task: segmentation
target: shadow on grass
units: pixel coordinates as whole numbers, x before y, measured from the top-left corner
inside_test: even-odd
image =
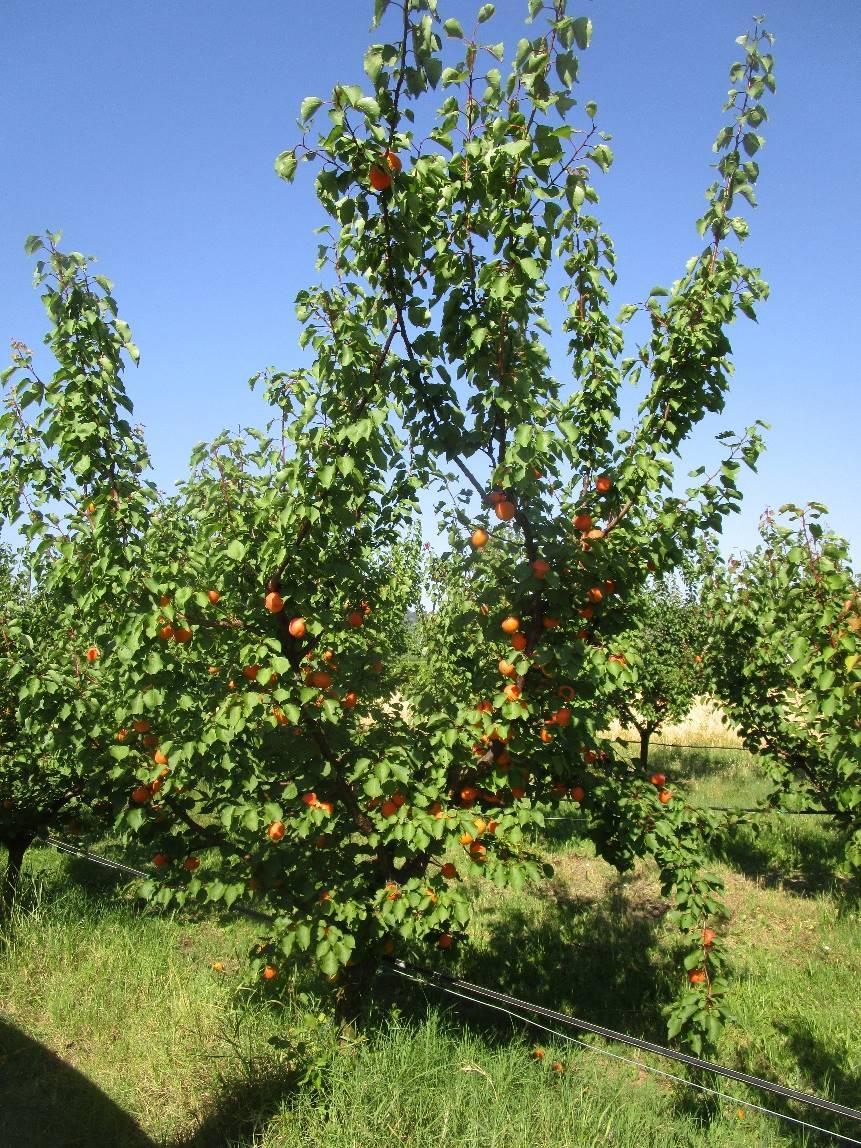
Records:
[[[456,963],[433,962],[440,971],[455,972],[464,979],[543,1006],[653,1040],[663,1040],[666,1030],[660,1007],[670,998],[672,980],[679,967],[672,955],[659,952],[655,937],[667,905],[662,900],[633,896],[624,877],[617,878],[602,901],[566,896],[561,886],[551,883],[538,916],[511,903],[484,919],[486,936],[480,948],[465,948]],[[491,1038],[508,1039],[513,1029],[538,1043],[547,1038],[539,1030],[484,1007],[470,1005],[430,987],[416,993],[415,987],[388,977],[379,986],[378,995],[395,996],[403,1013],[416,1017],[429,1002],[441,1006],[457,1005],[457,1014],[469,1027],[483,1029]]]
[[[840,833],[828,824],[822,824],[819,819],[796,817],[775,813],[760,818],[754,823],[742,823],[728,833],[721,846],[722,859],[738,871],[768,887],[784,889],[801,896],[816,896],[826,893],[834,895],[840,905],[851,906],[861,898],[861,879],[842,875],[839,870],[843,857],[843,841]]]
[[[125,1148],[155,1148],[154,1142],[146,1136],[131,1116],[117,1105],[95,1085],[61,1058],[11,1025],[0,1021],[0,1110],[2,1117],[0,1128],[0,1145],[5,1148],[100,1148],[109,1145],[121,1145]]]
[[[812,1033],[800,1018],[787,1022],[775,1022],[774,1028],[783,1038],[800,1072],[800,1083],[791,1082],[798,1089],[845,1106],[861,1110],[861,1075],[847,1064],[845,1048],[841,1048],[834,1042],[825,1042]],[[808,1148],[812,1144],[857,1143],[861,1132],[858,1122],[809,1105],[801,1104],[770,1094],[752,1097],[773,1110],[833,1131],[834,1135],[826,1138],[788,1123],[782,1124],[782,1131],[790,1142]],[[747,1073],[773,1079],[774,1069],[766,1055],[749,1048],[740,1053],[739,1068]]]
[[[174,1140],[153,1140],[142,1130],[136,1120],[89,1079],[54,1052],[6,1022],[0,1021],[0,1148],[142,1148],[251,1148],[276,1113],[297,1095],[296,1074],[265,1067],[255,1078],[223,1083],[216,1103],[195,1130]]]

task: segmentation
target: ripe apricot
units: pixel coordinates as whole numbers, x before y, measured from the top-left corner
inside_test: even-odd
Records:
[[[397,792],[392,795],[391,799],[397,808],[401,808],[406,802],[406,798],[403,793]]]
[[[486,847],[482,843],[475,841],[470,846],[470,855],[475,860],[483,860],[487,852]]]
[[[267,835],[271,841],[276,842],[282,840],[285,834],[285,826],[283,822],[276,820],[271,823],[267,830]]]
[[[489,540],[488,532],[481,528],[478,528],[473,531],[470,537],[471,544],[477,549],[481,548],[486,545]]]
[[[613,485],[612,480],[608,475],[605,474],[598,477],[595,483],[596,490],[600,493],[607,493]]]
[[[353,691],[349,691],[344,697],[342,703],[344,708],[351,709],[357,704],[358,698],[357,694]]]
[[[614,593],[616,589],[616,582],[612,579],[606,579],[604,582],[604,589],[607,595],[610,595]]]
[[[499,671],[502,675],[507,677],[514,676],[516,671],[513,664],[504,659],[501,659],[498,664]]]
[[[579,785],[571,788],[570,793],[571,799],[575,802],[579,803],[583,801],[585,797],[585,790]]]
[[[148,785],[141,785],[132,790],[131,799],[135,804],[144,804],[150,800],[151,796],[151,791]]]
[[[512,796],[516,799],[521,799],[524,797],[526,792],[525,788],[516,786],[511,786],[511,792]]]
[[[306,632],[306,626],[305,619],[301,617],[296,617],[291,619],[288,625],[288,630],[291,636],[295,638],[300,638],[304,636]]]
[[[85,653],[86,660],[92,663],[100,657],[100,650],[95,646],[93,645],[88,647]]]
[[[390,150],[385,151],[384,159],[387,165],[394,174],[398,174],[402,169],[402,162],[397,154]]]
[[[652,784],[659,788],[663,787],[666,781],[666,776],[664,773],[656,772],[651,775],[650,780]]]
[[[260,669],[259,665],[255,664],[253,665],[245,666],[242,672],[244,677],[249,681],[256,680]]]
[[[521,695],[521,690],[515,683],[509,683],[504,690],[504,696],[509,701],[515,701],[520,699]]]
[[[579,609],[578,613],[581,618],[588,620],[593,616],[594,610],[590,604]]]
[[[533,1051],[533,1057],[537,1060],[541,1060],[545,1058],[545,1053],[543,1049],[537,1046]]]
[[[346,620],[348,625],[353,628],[358,628],[362,626],[364,621],[364,615],[362,611],[356,610],[348,612]]]
[[[315,807],[318,803],[316,792],[310,792],[302,795],[301,801],[309,807]]]
[[[545,559],[537,559],[531,563],[532,570],[536,578],[541,579],[545,578],[550,569],[550,565]]]
[[[159,597],[159,606],[163,608],[169,605],[171,601],[170,595],[164,594]]]
[[[156,749],[153,755],[153,759],[156,765],[165,766],[169,764],[169,760],[168,758],[161,749]]]
[[[271,591],[264,597],[264,604],[266,609],[272,613],[278,613],[284,609],[284,601],[280,594],[276,591]]]
[[[625,654],[616,653],[609,655],[608,662],[623,665],[627,665],[627,660]]]
[[[332,682],[332,675],[325,671],[314,671],[309,677],[309,681],[311,685],[319,689],[328,689]]]
[[[124,742],[128,735],[128,731],[126,728],[122,728],[116,732],[115,739],[119,742]]]
[[[199,858],[192,856],[185,859],[183,866],[188,871],[193,872],[199,867],[200,863]]]
[[[513,616],[507,616],[501,623],[501,629],[508,634],[513,634],[519,629],[520,623],[519,619]]]
[[[150,727],[150,722],[146,719],[137,719],[132,723],[135,731],[139,733],[145,733],[149,731]]]
[[[671,791],[663,789],[658,794],[660,802],[663,804],[668,804],[671,800],[673,795]]]
[[[688,980],[692,985],[705,983],[707,979],[707,975],[704,969],[693,969],[688,972]]]
[[[496,504],[494,508],[494,512],[499,519],[503,521],[509,521],[514,518],[516,511],[515,503],[505,500]]]
[[[460,797],[462,801],[470,804],[474,802],[478,795],[478,791],[476,787],[470,786],[464,786],[460,791]]]
[[[546,728],[542,728],[539,735],[541,741],[546,744],[553,740],[553,734]]]
[[[273,980],[277,975],[277,971],[275,967],[271,965],[266,965],[262,971],[262,978],[267,981]]]
[[[588,590],[587,595],[588,599],[593,603],[599,603],[604,598],[604,591],[599,587],[593,587]]]
[[[574,527],[579,531],[584,532],[588,531],[592,528],[593,520],[589,514],[585,513],[580,513],[574,517],[573,522]]]
[[[173,627],[169,624],[165,624],[159,628],[158,634],[160,638],[166,641],[171,639],[174,634]]]
[[[373,189],[379,192],[389,189],[392,183],[392,176],[389,170],[380,164],[373,164],[370,169],[369,176],[369,180]]]
[[[605,535],[604,530],[598,527],[586,531],[586,538],[591,541],[595,541],[603,539]]]
[[[528,644],[528,640],[525,634],[519,633],[515,633],[511,639],[511,645],[516,651],[521,652],[525,650]]]
[[[457,870],[455,864],[448,862],[442,865],[440,869],[441,875],[447,879],[454,879],[457,875]]]
[[[181,644],[184,644],[190,641],[192,637],[192,632],[190,628],[184,627],[175,628],[174,630],[173,636],[175,641]]]
[[[487,827],[487,822],[482,818],[478,817],[473,819],[473,825],[476,831],[476,836],[481,836],[485,831]]]
[[[449,933],[444,933],[439,938],[438,943],[438,947],[445,950],[449,949],[451,947],[453,939]]]
[[[716,939],[717,935],[713,929],[707,927],[702,930],[702,943],[704,947],[710,947]]]
[[[570,723],[571,717],[571,711],[566,707],[560,707],[553,715],[552,719],[555,725],[566,726]]]
[[[487,500],[489,504],[494,506],[502,502],[507,500],[507,496],[501,490],[493,490],[487,495]]]
[[[460,844],[466,847],[470,846],[473,843],[474,839],[473,835],[468,832],[463,832],[459,837]]]
[[[559,1062],[555,1062],[551,1065],[552,1071],[560,1074],[564,1073],[564,1065]]]
[[[551,629],[558,628],[561,623],[561,620],[555,616],[544,615],[542,619],[542,624],[545,629]]]
[[[169,857],[164,853],[158,852],[152,858],[152,864],[157,868],[166,867],[169,863]]]
[[[215,604],[219,601],[221,596],[219,591],[215,589],[209,589],[207,592],[207,597],[211,604]]]
[[[384,817],[390,817],[396,814],[398,810],[398,806],[392,799],[387,799],[382,803],[381,812]]]

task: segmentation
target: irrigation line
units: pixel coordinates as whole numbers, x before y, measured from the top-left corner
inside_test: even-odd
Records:
[[[448,988],[441,984],[434,985],[445,993],[473,1004],[481,1005],[503,1013],[514,1019],[543,1031],[554,1037],[579,1046],[587,1051],[608,1057],[639,1070],[644,1070],[661,1077],[732,1103],[829,1136],[853,1145],[861,1145],[861,1141],[741,1098],[734,1096],[666,1071],[639,1060],[632,1059],[578,1039],[504,1007]],[[417,984],[427,984],[424,978],[411,975],[405,968],[401,969],[392,964],[388,966],[397,974]]]
[[[850,1144],[861,1146],[861,1141],[729,1095],[586,1043],[550,1028],[521,1013],[531,1013],[673,1061],[729,1078],[756,1088],[854,1120],[861,1125],[861,1112],[828,1100],[759,1078],[586,1021],[444,974],[396,959],[388,959],[383,962],[385,967],[418,983],[429,983],[450,995],[506,1013],[516,1019],[586,1048],[716,1096],[836,1138]],[[150,879],[151,874],[49,836],[40,839],[61,852],[77,856],[96,864],[139,878]],[[228,910],[256,920],[271,921],[271,916],[235,903]]]
[[[424,967],[398,960],[389,960],[388,965],[424,977],[441,988],[451,987],[479,998],[477,1003],[496,1002],[502,1005],[547,1018],[560,1024],[590,1032],[610,1040],[702,1070],[726,1077],[747,1085],[857,1121],[861,1127],[861,1112],[838,1103],[701,1059],[690,1054],[675,1050],[537,1005]]]

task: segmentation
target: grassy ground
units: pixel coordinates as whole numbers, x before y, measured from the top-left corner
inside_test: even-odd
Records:
[[[382,1145],[532,1148],[539,1146],[786,1146],[828,1142],[728,1101],[716,1101],[599,1051],[630,1052],[587,1038],[585,1048],[387,975],[375,987],[373,1020],[351,1053],[339,1052],[311,982],[295,981],[282,1004],[243,987],[243,957],[254,936],[254,925],[236,918],[169,919],[141,913],[110,874],[43,849],[31,853],[20,916],[0,960],[0,1142],[1,1148],[100,1148],[104,1146],[377,1148]],[[769,816],[758,832],[740,826],[727,843],[726,879],[736,1024],[725,1033],[718,1060],[861,1108],[861,908],[856,887],[833,875],[836,840],[816,819]],[[557,872],[549,886],[517,893],[480,889],[481,923],[474,947],[455,959],[469,979],[638,1035],[663,1041],[662,1007],[680,976],[672,934],[664,925],[665,907],[648,866],[621,878],[570,832],[577,823],[556,822],[545,843]],[[743,755],[655,749],[654,762],[672,777],[688,776],[696,799],[706,804],[757,805],[764,791]],[[817,1122],[816,1113],[765,1100],[771,1106]],[[762,1099],[724,1081],[732,1095]],[[537,1042],[547,1050],[542,1062],[531,1055]]]

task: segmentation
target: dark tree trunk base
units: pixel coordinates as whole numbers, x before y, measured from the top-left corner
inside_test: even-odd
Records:
[[[14,905],[19,883],[20,874],[26,852],[33,840],[32,836],[8,838],[2,842],[8,852],[7,866],[0,887],[0,914],[7,917],[11,916]]]
[[[358,1034],[362,1014],[367,1011],[372,983],[379,966],[377,960],[370,960],[348,966],[341,971],[334,995],[335,1005],[335,1016],[339,1026],[341,1047],[351,1044]]]

